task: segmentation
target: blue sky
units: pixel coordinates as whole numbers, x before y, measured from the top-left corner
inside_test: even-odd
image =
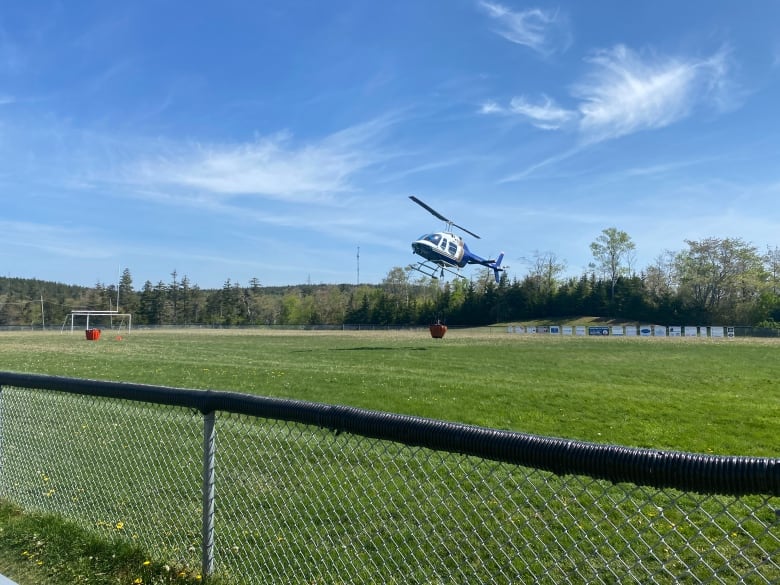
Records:
[[[592,259],[588,245],[608,226],[626,231],[636,244],[636,269],[651,265],[663,252],[685,250],[685,240],[737,236],[763,250],[780,245],[780,2],[653,1],[536,2],[461,0],[399,0],[133,1],[36,1],[3,3],[0,19],[0,274],[87,285],[115,282],[119,271],[129,267],[137,289],[147,280],[168,282],[173,271],[206,289],[257,277],[263,285],[357,282],[379,283],[393,267],[412,264],[411,240],[443,225],[407,199],[412,194],[482,237],[469,246],[483,257],[505,251],[510,278],[522,278],[534,253],[554,254],[573,276],[583,273]]]

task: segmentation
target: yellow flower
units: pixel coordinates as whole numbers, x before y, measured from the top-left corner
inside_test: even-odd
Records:
[[[152,563],[151,562],[150,560],[146,560],[143,562],[143,566],[148,566]]]
[[[118,530],[123,530],[124,526],[124,524],[122,521],[118,521],[115,525],[115,528]]]
[[[143,582],[143,580],[140,576],[133,581],[133,584],[142,584]]]

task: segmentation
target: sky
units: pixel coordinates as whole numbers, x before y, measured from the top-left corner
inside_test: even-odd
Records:
[[[702,0],[524,2],[505,0],[223,0],[139,0],[130,2],[32,0],[2,3],[0,16],[0,275],[85,285],[116,283],[120,272],[129,268],[135,288],[185,276],[202,288],[219,288],[227,281],[247,285],[254,277],[263,285],[379,283],[394,269],[415,262],[410,243],[424,233],[442,230],[444,224],[408,199],[411,194],[481,238],[464,235],[472,251],[487,258],[504,251],[510,279],[523,279],[534,256],[553,255],[572,277],[583,274],[593,260],[590,245],[608,227],[625,231],[636,245],[634,267],[639,270],[704,238],[741,238],[761,251],[780,245],[780,3],[771,1],[721,2]],[[481,268],[468,266],[462,274],[473,277]]]

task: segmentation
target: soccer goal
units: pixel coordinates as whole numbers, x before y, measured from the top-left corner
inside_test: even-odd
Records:
[[[107,327],[113,330],[120,330],[124,329],[129,333],[132,327],[132,313],[121,313],[117,311],[83,310],[73,310],[66,318],[63,324],[61,331],[65,331],[69,322],[71,333],[77,326],[77,321],[85,325],[84,329],[88,330],[93,327],[100,326]],[[90,320],[93,322],[91,327]]]

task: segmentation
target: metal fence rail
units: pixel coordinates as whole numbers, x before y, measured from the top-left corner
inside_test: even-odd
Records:
[[[57,513],[110,537],[136,540],[159,559],[217,574],[232,583],[681,583],[780,583],[780,459],[708,456],[588,444],[355,409],[237,394],[0,373],[0,496],[31,510]]]

